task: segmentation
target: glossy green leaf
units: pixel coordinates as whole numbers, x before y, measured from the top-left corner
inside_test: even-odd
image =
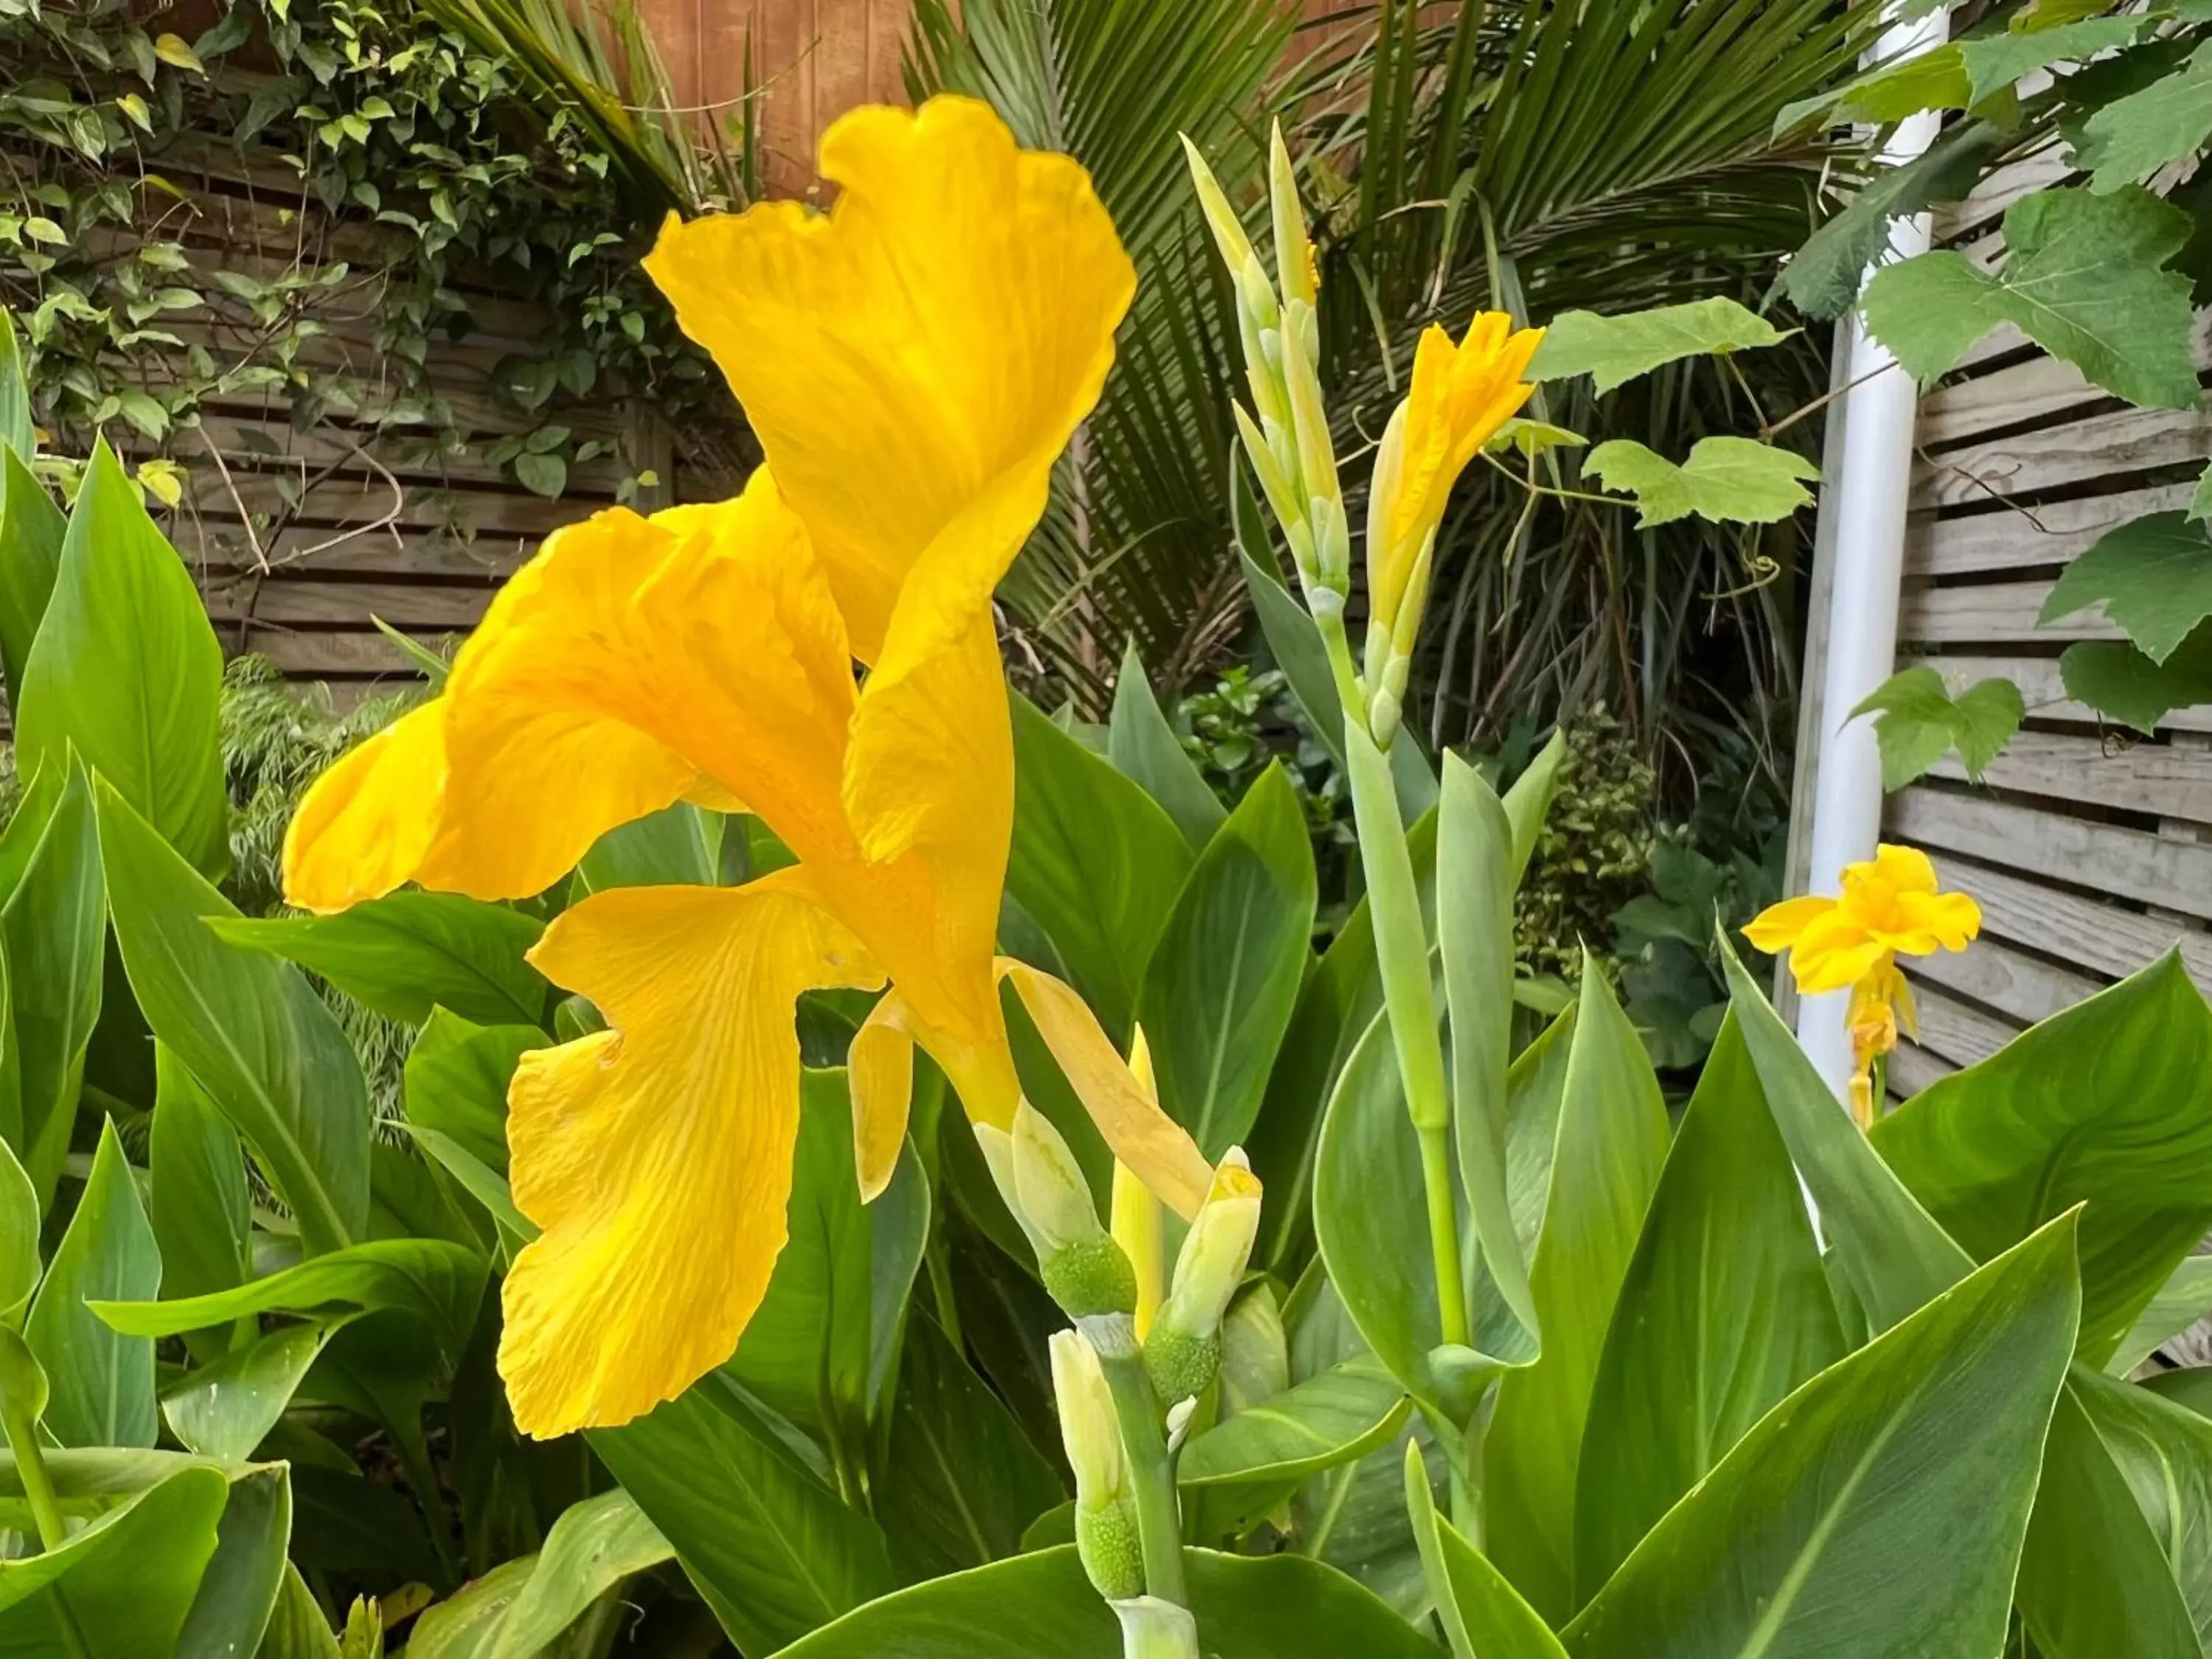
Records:
[[[225,1461],[241,1461],[251,1456],[275,1425],[332,1332],[331,1324],[319,1322],[285,1326],[187,1372],[161,1397],[161,1412],[176,1439],[197,1455]]]
[[[883,1534],[873,1522],[845,1504],[794,1455],[727,1379],[716,1372],[647,1416],[619,1429],[591,1431],[587,1437],[602,1461],[675,1549],[679,1563],[741,1651],[773,1651],[890,1589],[891,1576]]]
[[[1779,329],[1734,300],[1719,296],[1607,316],[1572,309],[1551,319],[1528,376],[1548,381],[1590,374],[1600,395],[1662,366],[1687,357],[1773,346],[1796,331]]]
[[[1839,1275],[1873,1328],[1879,1331],[1896,1323],[1966,1274],[1973,1261],[1939,1224],[1861,1133],[1722,935],[1719,944],[1735,1020],[1768,1106],[1820,1218],[1824,1238]]]
[[[1534,1338],[1538,1324],[1524,1256],[1513,1218],[1505,1177],[1507,1088],[1512,1027],[1514,831],[1504,806],[1478,773],[1454,754],[1444,757],[1438,819],[1437,927],[1450,1026],[1453,1121],[1460,1178],[1484,1262],[1508,1309]]]
[[[402,1310],[421,1317],[449,1355],[459,1355],[473,1325],[486,1274],[483,1257],[459,1245],[436,1239],[381,1239],[321,1255],[230,1290],[171,1301],[104,1300],[93,1304],[94,1313],[112,1329],[137,1336],[165,1336],[263,1313],[307,1315]]]
[[[64,763],[52,772],[59,788],[41,825],[35,818],[21,821],[22,865],[0,912],[0,941],[3,941],[20,1091],[22,1160],[43,1204],[50,1201],[76,1118],[86,1053],[102,1007],[107,907],[91,789],[82,767]],[[11,822],[7,840],[15,841],[20,824]]]
[[[518,911],[453,894],[410,890],[362,902],[338,915],[220,918],[208,924],[223,941],[297,963],[389,1019],[419,1026],[439,1006],[479,1024],[538,1025],[544,1019],[550,986],[523,958],[544,930],[541,922]]]
[[[871,1237],[869,1357],[866,1405],[872,1423],[884,1419],[896,1382],[905,1340],[911,1295],[932,1235],[935,1205],[931,1176],[917,1149],[915,1136],[934,1137],[938,1109],[928,1106],[927,1091],[936,1091],[941,1105],[943,1082],[940,1075],[916,1078],[917,1103],[924,1110],[910,1118],[910,1132],[888,1187],[868,1207]]]
[[[2007,321],[2106,389],[2142,407],[2193,407],[2199,395],[2191,349],[2191,281],[2163,266],[2184,247],[2191,231],[2189,216],[2135,185],[2104,196],[2082,189],[2047,189],[2025,195],[2007,211],[2002,228],[2008,257],[2000,270],[1984,270],[1955,249],[1933,250],[1880,269],[1868,286],[1862,306],[1869,331],[1923,383],[1945,374],[1990,330]]]
[[[368,1215],[369,1115],[366,1089],[350,1045],[325,1003],[295,967],[222,944],[204,924],[208,917],[235,917],[238,911],[168,848],[137,812],[103,781],[94,785],[102,857],[122,956],[136,999],[155,1036],[174,1051],[246,1139],[260,1168],[298,1219],[303,1242],[312,1252],[335,1249],[362,1237]]]
[[[2009,89],[2021,79],[2053,64],[2087,58],[2130,44],[2142,32],[2145,22],[2139,15],[2087,17],[2054,27],[2029,30],[2008,29],[1978,34],[1959,42],[1960,59],[1968,78],[1968,106],[1978,106],[1991,95]]]
[[[1138,1017],[1149,1041],[1162,1106],[1194,1137],[1210,1161],[1241,1142],[1257,1116],[1271,1067],[1290,1022],[1309,961],[1316,896],[1315,859],[1302,808],[1283,769],[1271,763],[1197,860],[1152,953],[1139,997]]]
[[[320,1608],[295,1566],[288,1561],[257,1659],[344,1659]],[[412,1633],[419,1640],[419,1621]]]
[[[1668,1510],[1711,1469],[1771,1407],[1844,1354],[1844,1344],[1795,1172],[1733,1018],[1724,1022],[1669,1152],[1613,1319],[1593,1393],[1580,1459],[1576,1516],[1576,1585],[1583,1598],[1595,1591]]]
[[[1060,1482],[1006,1406],[975,1372],[932,1318],[920,1315],[910,1323],[892,1415],[884,1476],[876,1485],[875,1515],[886,1533],[895,1575],[902,1585],[974,1567],[1018,1553],[1028,1526],[1066,1497]]]
[[[1396,1438],[1411,1404],[1403,1385],[1373,1359],[1346,1360],[1232,1415],[1187,1443],[1177,1463],[1177,1480],[1185,1488],[1272,1484],[1297,1482],[1366,1455]]]
[[[1825,320],[1838,316],[1856,302],[1866,272],[1887,247],[1892,220],[1920,213],[1938,204],[1959,201],[1977,185],[1991,157],[2011,140],[1994,122],[1969,119],[1948,126],[1923,155],[1900,167],[1880,169],[1856,192],[1849,204],[1815,231],[1784,268],[1775,286],[1801,313]]]
[[[716,885],[720,882],[724,818],[687,802],[679,802],[602,834],[577,865],[577,875],[581,891],[594,892],[615,887],[665,885]],[[469,1012],[451,1002],[457,1012]]]
[[[2094,1366],[2107,1358],[2142,1310],[2212,1222],[2212,1012],[2175,953],[2148,969],[2035,1026],[1990,1059],[1930,1086],[1878,1124],[1870,1139],[1885,1160],[1949,1236],[1978,1258],[1988,1259],[2077,1203],[2085,1206],[2080,1227],[2082,1358]]]
[[[1557,730],[1505,791],[1500,800],[1511,830],[1511,884],[1516,890],[1525,872],[1558,787],[1561,769],[1569,755],[1565,731]]]
[[[35,635],[47,607],[59,568],[68,520],[24,462],[11,448],[0,456],[0,655],[10,708],[20,708],[23,678]]]
[[[2106,532],[2064,568],[2038,612],[2038,625],[2048,625],[2095,605],[2154,663],[2165,664],[2200,622],[2212,614],[2212,535],[2179,510],[2135,518]]]
[[[1078,985],[1111,1032],[1126,1039],[1147,963],[1194,858],[1176,824],[1143,790],[1021,698],[1012,704],[1017,772],[1015,821],[1006,889],[1059,951]]]
[[[1660,1175],[1669,1132],[1664,1104],[1644,1044],[1595,967],[1587,963],[1566,1067],[1546,1211],[1532,1260],[1531,1287],[1543,1345],[1535,1363],[1502,1379],[1486,1443],[1486,1534],[1492,1559],[1532,1607],[1555,1623],[1573,1609],[1577,1473],[1584,1428],[1609,1324]]]
[[[30,399],[27,378],[12,314],[0,308],[0,447],[20,462],[28,463],[36,454],[36,434]]]
[[[2184,1332],[2212,1312],[2212,1255],[2190,1255],[2179,1263],[2141,1313],[2104,1367],[2109,1375],[2125,1376],[2170,1339]]]
[[[504,1174],[508,1157],[505,1132],[507,1089],[522,1054],[552,1045],[543,1031],[533,1025],[478,1025],[447,1010],[434,1009],[408,1056],[404,1071],[403,1102],[410,1124],[449,1137],[489,1169]]]
[[[2125,1481],[2174,1575],[2199,1643],[2212,1638],[2212,1421],[2145,1389],[2076,1368],[2069,1389]]]
[[[1133,638],[1126,650],[1116,682],[1108,733],[1108,757],[1119,770],[1141,785],[1181,829],[1194,851],[1202,851],[1227,817],[1227,812],[1181,744],[1154,696]]]
[[[534,1577],[539,1557],[533,1554],[502,1562],[454,1594],[423,1611],[412,1627],[405,1650],[406,1659],[489,1659],[499,1638],[507,1612]]]
[[[94,1309],[114,1298],[151,1298],[160,1291],[162,1266],[155,1238],[112,1119],[104,1126],[88,1181],[35,1297],[24,1328],[25,1340],[46,1370],[51,1390],[44,1425],[60,1443],[69,1446],[153,1446],[157,1436],[154,1344],[142,1336],[118,1333],[97,1317]]]
[[[1615,439],[1596,446],[1585,459],[1583,470],[1609,490],[1634,495],[1639,529],[1662,525],[1694,515],[1710,521],[1759,524],[1784,520],[1814,501],[1804,485],[1820,477],[1815,465],[1790,451],[1743,437],[1717,435],[1699,439],[1683,462],[1676,464],[1633,440]]]
[[[293,1508],[289,1471],[281,1466],[254,1470],[232,1480],[217,1529],[215,1552],[202,1576],[179,1639],[175,1659],[245,1659],[258,1651],[286,1581]]]
[[[1072,1546],[1060,1546],[915,1586],[862,1608],[785,1651],[789,1659],[1120,1659],[1122,1649],[1116,1620],[1085,1577]],[[1250,1558],[1189,1550],[1185,1553],[1194,1610],[1209,1659],[1281,1659],[1293,1654],[1358,1656],[1360,1659],[1435,1659],[1436,1650],[1395,1612],[1349,1577],[1299,1555]]]
[[[550,1647],[599,1596],[630,1576],[674,1558],[671,1546],[625,1492],[617,1489],[569,1506],[553,1523],[526,1583],[507,1605],[490,1652],[491,1659],[528,1659]]]
[[[96,444],[76,496],[52,593],[26,665],[16,731],[18,755],[24,766],[67,766],[70,749],[188,862],[204,875],[218,877],[228,867],[228,815],[218,728],[222,653],[189,572],[147,514],[136,489],[103,441]]]
[[[1920,664],[1893,676],[1851,710],[1851,719],[1873,714],[1886,790],[1895,791],[1917,780],[1946,754],[1956,750],[1971,781],[1979,782],[1983,771],[2017,732],[2025,713],[2021,694],[2014,681],[2001,676],[1984,678],[1954,696],[1936,668]]]
[[[37,1196],[14,1153],[0,1144],[0,1322],[15,1323],[39,1282],[42,1270],[40,1249],[40,1212]]]
[[[1678,1659],[1824,1652],[1868,1659],[1999,1653],[2006,1639],[2014,1580],[2034,1496],[2042,1446],[2074,1343],[2079,1304],[2070,1219],[2062,1219],[1972,1275],[1801,1389],[1765,1418],[1643,1541],[1565,1632],[1576,1659]]]
[[[1408,1446],[1405,1462],[1407,1509],[1438,1622],[1442,1625],[1455,1659],[1566,1659],[1558,1638],[1488,1559],[1437,1512],[1427,1470],[1416,1448]]]
[[[2212,702],[2212,623],[2194,629],[2163,663],[2155,662],[2130,642],[2121,641],[2081,641],[2069,646],[2060,656],[2061,678],[2069,697],[2148,736],[2172,710]]]
[[[2212,45],[2200,45],[2185,64],[2149,86],[2098,107],[2082,122],[2074,161],[2077,167],[2094,169],[2089,189],[2101,194],[2118,191],[2202,149],[2212,134]]]
[[[251,1204],[243,1152],[236,1131],[171,1049],[156,1043],[157,1097],[149,1138],[149,1216],[161,1255],[163,1286],[173,1298],[234,1288],[250,1278]]]
[[[94,1520],[53,1551],[0,1562],[0,1652],[65,1656],[72,1651],[61,1629],[58,1599],[64,1601],[90,1659],[140,1659],[173,1653],[206,1566],[214,1553],[229,1484],[217,1468],[187,1466]]]

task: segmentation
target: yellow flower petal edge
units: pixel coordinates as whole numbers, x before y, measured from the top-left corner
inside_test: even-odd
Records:
[[[1112,336],[1134,292],[1134,271],[1084,169],[1065,155],[1022,150],[988,105],[947,95],[909,112],[868,106],[841,117],[822,137],[819,170],[840,191],[826,216],[783,202],[665,228],[645,267],[674,306],[680,325],[716,359],[739,398],[784,494],[810,527],[862,659],[877,659],[908,571],[978,501],[1003,525],[990,534],[959,532],[974,566],[964,579],[988,592],[1042,509],[1048,467],[1096,400],[1112,357]],[[1008,544],[1004,524],[1022,525]]]
[[[439,698],[411,712],[356,747],[325,772],[308,790],[287,829],[281,860],[286,898],[295,907],[321,913],[337,912],[362,900],[378,897],[415,877],[434,837],[446,780],[445,722],[447,705]]]
[[[1837,900],[1822,896],[1805,896],[1780,902],[1767,908],[1742,930],[1746,937],[1757,950],[1776,955],[1795,945],[1808,924],[1836,909]]]
[[[763,1296],[783,1242],[799,1111],[799,1061],[793,1003],[806,988],[880,983],[880,975],[855,938],[822,908],[802,870],[793,867],[740,888],[617,888],[592,896],[555,920],[531,957],[554,982],[592,998],[611,1029],[524,1057],[508,1092],[514,1201],[543,1233],[518,1254],[503,1285],[504,1325],[498,1362],[518,1427],[538,1437],[626,1421],[676,1395],[728,1356]]]
[[[912,1101],[915,1042],[909,1028],[911,1013],[900,993],[895,988],[878,1000],[851,1041],[848,1056],[848,1082],[854,1115],[855,1166],[862,1201],[872,1202],[889,1186],[901,1154]]]
[[[1130,1169],[1152,1193],[1187,1221],[1196,1214],[1212,1183],[1214,1171],[1187,1131],[1169,1116],[1136,1079],[1086,1004],[1073,990],[1052,975],[1009,958],[1000,958],[1000,972],[1014,988],[1056,1061],[1119,1162]]]

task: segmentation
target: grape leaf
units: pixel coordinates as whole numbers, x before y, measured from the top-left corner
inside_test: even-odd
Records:
[[[2198,480],[2185,516],[2190,522],[2201,522],[2212,519],[2212,465],[2209,464]]]
[[[1607,317],[1584,310],[1571,310],[1553,319],[1528,374],[1533,380],[1554,380],[1587,374],[1593,375],[1595,391],[1601,394],[1663,365],[1690,356],[1771,346],[1796,331],[1781,331],[1733,299],[1713,297]]]
[[[1978,106],[1993,93],[2007,88],[2026,76],[2056,64],[2130,45],[2146,24],[2140,15],[2097,16],[2029,32],[2002,32],[1960,41],[1960,58],[1968,80],[1968,106]]]
[[[1924,110],[1963,107],[1968,103],[1969,83],[1958,42],[1945,42],[1916,56],[1881,64],[1839,88],[1785,105],[1776,117],[1772,134],[1777,140],[1820,118],[1823,126],[1849,123],[1887,125]]]
[[[1980,179],[1985,165],[2005,141],[2002,130],[1990,121],[1972,120],[1949,126],[1921,157],[1903,166],[1881,171],[1857,192],[1847,207],[1817,230],[1789,261],[1775,286],[1800,312],[1820,319],[1833,319],[1849,308],[1858,295],[1863,277],[1887,246],[1890,221],[1963,198]]]
[[[1513,448],[1529,459],[1555,447],[1583,446],[1589,441],[1581,434],[1553,423],[1516,416],[1507,420],[1484,446],[1486,450],[1498,453]]]
[[[1632,494],[1638,499],[1639,528],[1674,521],[1692,514],[1717,522],[1768,523],[1784,520],[1814,499],[1800,482],[1818,480],[1819,469],[1802,456],[1743,437],[1712,436],[1701,439],[1680,466],[1632,440],[1613,440],[1600,445],[1588,455],[1583,470],[1610,490]]]
[[[2045,626],[2101,602],[2106,614],[2154,664],[2166,663],[2200,621],[2212,614],[2212,537],[2180,511],[2149,514],[2122,525],[2104,535],[2065,569],[2043,605],[2037,623]]]
[[[2191,284],[2183,275],[2160,268],[2185,246],[2192,230],[2188,215],[2132,185],[2106,196],[2076,189],[2045,190],[2022,198],[2005,214],[2004,236],[2010,255],[2002,272],[1985,272],[1954,250],[1936,250],[1886,267],[1868,285],[1863,306],[1869,330],[1915,377],[1928,382],[1948,372],[1967,349],[1997,325],[2009,320],[2053,355],[2071,362],[2092,380],[2142,407],[2191,408],[2200,396],[2191,349]]]
[[[2073,159],[2077,167],[2094,171],[2088,188],[2100,196],[2118,191],[2172,161],[2196,153],[2212,136],[2212,40],[2201,45],[2182,67],[2147,88],[2098,109],[2082,126]]]
[[[2061,676],[2069,697],[2148,735],[2170,710],[2212,702],[2212,628],[2202,624],[2162,663],[2155,662],[2131,644],[2122,641],[2082,641],[2069,647],[2060,658]]]
[[[1853,719],[1873,714],[1885,790],[1896,791],[1923,775],[1947,752],[1958,750],[1970,781],[1976,781],[2016,732],[2025,714],[2024,703],[2016,684],[2003,677],[1985,678],[1954,697],[1937,670],[1923,665],[1893,675],[1850,712]]]

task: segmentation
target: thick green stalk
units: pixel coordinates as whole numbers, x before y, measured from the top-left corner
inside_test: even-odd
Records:
[[[58,1548],[68,1540],[68,1526],[38,1441],[35,1420],[17,1401],[11,1398],[0,1401],[0,1419],[23,1485],[42,1552]],[[89,1649],[59,1586],[53,1586],[57,1623],[70,1659],[88,1659]]]
[[[1127,1316],[1113,1316],[1079,1322],[1096,1350],[1113,1402],[1135,1504],[1146,1591],[1150,1596],[1182,1607],[1188,1607],[1178,1499],[1164,1432],[1164,1417]]]

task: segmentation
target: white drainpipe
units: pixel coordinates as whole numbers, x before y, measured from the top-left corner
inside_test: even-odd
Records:
[[[1914,447],[1917,387],[1853,314],[1839,332],[1849,341],[1843,383],[1851,386],[1832,413],[1844,423],[1840,453],[1821,493],[1822,538],[1832,550],[1832,579],[1826,586],[1824,669],[1817,692],[1814,767],[1808,868],[1811,891],[1834,895],[1844,865],[1872,858],[1879,838],[1882,792],[1879,754],[1870,720],[1849,721],[1850,712],[1893,672],[1910,475]],[[1800,999],[1796,1027],[1802,1044],[1841,1098],[1853,1070],[1845,1018],[1847,991]],[[1948,15],[1942,9],[1918,21],[1893,24],[1882,36],[1869,60],[1887,63],[1920,55],[1947,40]],[[1925,112],[1902,123],[1879,155],[1882,167],[1904,166],[1925,153],[1940,131],[1940,117]],[[1930,217],[1923,215],[1892,222],[1891,258],[1907,258],[1930,246]]]

